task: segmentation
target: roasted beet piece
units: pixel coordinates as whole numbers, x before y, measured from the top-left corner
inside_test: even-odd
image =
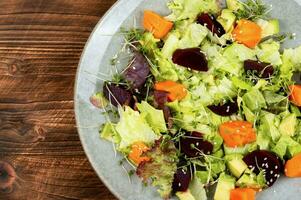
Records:
[[[197,21],[200,24],[207,27],[211,32],[215,34],[219,37],[220,37],[226,33],[222,25],[216,20],[214,16],[210,15],[207,13],[202,13],[202,14],[198,16]]]
[[[272,186],[277,180],[280,176],[280,174],[282,171],[283,166],[282,162],[279,157],[275,155],[275,154],[265,150],[257,150],[248,154],[243,158],[244,162],[248,165],[248,168],[253,170],[255,174],[259,174],[261,169],[262,170],[264,171],[265,178],[267,182],[265,183],[269,186]]]
[[[174,192],[182,191],[183,192],[187,190],[191,179],[191,174],[190,170],[183,168],[179,168],[174,175],[174,179],[173,181],[172,188]]]
[[[246,60],[244,63],[244,67],[245,71],[252,71],[256,72],[256,75],[263,78],[267,78],[271,77],[274,73],[274,69],[272,65],[271,64],[258,61],[252,60]]]
[[[237,113],[239,109],[238,106],[236,99],[234,102],[228,102],[222,105],[214,105],[208,106],[209,109],[216,114],[222,116],[231,116],[233,114]]]
[[[197,71],[208,71],[208,62],[206,56],[201,52],[199,48],[189,48],[187,49],[177,49],[173,54],[172,60],[174,63],[184,67],[190,68]]]
[[[166,122],[167,122],[168,128],[171,128],[173,124],[173,122],[170,108],[164,104],[167,102],[168,102],[168,97],[167,99],[168,94],[167,92],[161,91],[154,91],[153,96],[154,94],[154,100],[156,104],[156,108],[157,107],[162,110],[163,110],[164,117]]]
[[[122,86],[111,83],[105,83],[103,87],[103,92],[105,97],[109,100],[111,104],[117,107],[119,105],[124,106],[122,105],[127,105],[131,106],[133,103],[133,97],[131,93],[131,92],[122,87]]]
[[[168,92],[160,91],[155,90],[153,94],[154,96],[155,103],[157,104],[157,107],[161,108],[166,104],[164,103],[168,102]]]
[[[188,133],[180,138],[180,146],[181,150],[186,156],[190,158],[197,157],[202,155],[202,153],[207,155],[211,154],[213,150],[213,146],[210,142],[206,141],[203,140],[203,137],[201,133],[195,132],[191,132],[193,133]]]
[[[171,129],[173,125],[173,121],[171,111],[169,107],[167,106],[165,106],[161,109],[163,110],[164,118],[167,124],[167,126],[170,130]]]
[[[148,62],[144,55],[139,52],[134,52],[134,56],[126,70],[124,72],[124,76],[127,81],[132,84],[132,89],[138,89],[142,87],[145,83],[148,76],[150,72],[150,67]]]

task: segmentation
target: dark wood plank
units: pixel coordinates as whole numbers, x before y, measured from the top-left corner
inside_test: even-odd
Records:
[[[9,1],[0,1],[0,199],[18,200],[33,199],[56,199],[60,200],[73,199],[104,199],[111,200],[116,199],[101,182],[91,167],[84,153],[76,131],[73,107],[73,91],[75,74],[81,53],[89,35],[100,18],[116,0],[11,0]],[[6,162],[16,174],[12,178],[1,172],[1,166]],[[14,182],[8,187],[2,188],[4,181],[10,178]]]

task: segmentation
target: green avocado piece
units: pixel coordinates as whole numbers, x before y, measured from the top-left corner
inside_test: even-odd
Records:
[[[259,19],[255,22],[261,27],[262,31],[262,36],[263,38],[269,36],[276,34],[278,34],[280,32],[280,28],[279,21],[280,20],[274,19],[268,21],[261,19]]]
[[[192,194],[191,193],[189,189],[187,191],[183,192],[176,192],[176,196],[181,200],[196,200]]]
[[[230,200],[230,191],[235,188],[235,178],[231,176],[227,175],[223,173],[224,174],[221,174],[218,180],[218,182],[214,196],[214,200]]]
[[[232,154],[234,155],[229,155],[225,158],[227,161],[227,166],[231,173],[237,178],[239,178],[244,172],[248,167],[244,161],[243,160],[243,156],[240,154]]]
[[[232,10],[228,9],[224,9],[221,14],[217,19],[217,20],[223,27],[227,33],[231,31],[233,28],[234,24],[236,20],[236,16],[233,14]]]
[[[241,10],[243,10],[243,5],[239,2],[241,1],[235,0],[226,0],[227,8],[233,11],[236,11],[240,9]]]
[[[279,126],[280,133],[283,135],[294,136],[296,131],[297,119],[296,115],[293,113],[291,114],[290,114],[282,120]]]

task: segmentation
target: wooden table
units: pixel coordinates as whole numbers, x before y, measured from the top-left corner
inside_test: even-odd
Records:
[[[73,106],[73,91],[75,75],[82,50],[92,30],[101,17],[116,0],[0,0],[0,7],[0,196],[0,200],[73,199],[116,199],[101,182],[91,167],[84,153],[76,130]],[[7,171],[12,176],[8,176]]]

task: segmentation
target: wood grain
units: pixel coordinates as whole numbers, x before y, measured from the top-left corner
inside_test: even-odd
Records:
[[[16,173],[16,179],[10,188],[0,188],[0,199],[16,200],[55,199],[104,199],[111,200],[116,199],[106,188],[99,179],[91,167],[84,153],[76,131],[73,107],[73,91],[75,74],[81,53],[89,35],[100,18],[116,0],[11,0],[7,1],[1,0],[0,5],[0,162],[10,163]],[[0,168],[0,183],[2,174]]]

